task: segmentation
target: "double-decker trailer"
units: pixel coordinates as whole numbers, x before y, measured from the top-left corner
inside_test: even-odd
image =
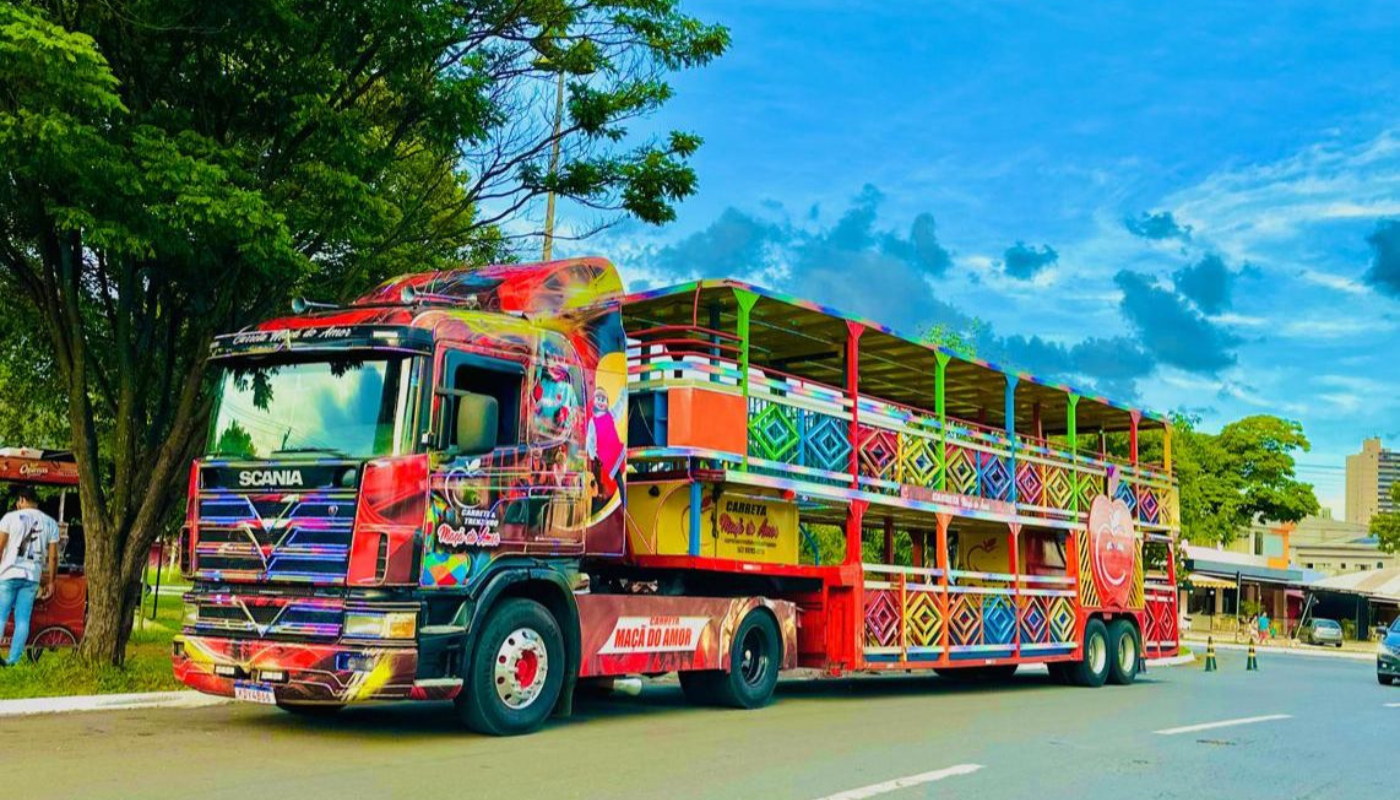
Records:
[[[675,672],[693,702],[751,708],[770,701],[780,669],[811,666],[829,673],[918,668],[971,678],[1009,675],[1022,663],[1046,663],[1057,680],[1087,686],[1132,682],[1144,659],[1177,650],[1173,541],[1177,517],[1168,423],[1155,415],[919,342],[884,326],[735,281],[703,281],[629,296],[607,261],[590,258],[414,275],[393,280],[346,308],[302,313],[217,339],[212,356],[222,369],[208,456],[193,465],[181,556],[193,588],[173,657],[176,676],[197,690],[321,714],[359,701],[451,699],[470,728],[493,734],[525,733],[570,710],[575,686],[625,675]],[[1161,467],[1139,461],[1139,433],[1160,437]],[[1128,439],[1128,458],[1115,461],[1102,444],[1109,433]]]

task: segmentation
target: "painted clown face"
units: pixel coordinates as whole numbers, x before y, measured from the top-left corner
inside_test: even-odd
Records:
[[[1111,500],[1105,495],[1094,497],[1089,516],[1089,545],[1091,549],[1093,576],[1104,607],[1126,607],[1129,602],[1137,542],[1134,534],[1131,512],[1122,500]]]

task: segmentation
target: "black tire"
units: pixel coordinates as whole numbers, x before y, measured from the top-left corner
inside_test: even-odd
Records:
[[[341,704],[324,704],[287,702],[277,701],[277,708],[295,716],[310,718],[327,718],[335,715],[345,707]]]
[[[766,610],[754,609],[744,618],[735,632],[731,646],[729,671],[684,672],[680,674],[681,687],[688,700],[698,705],[715,705],[744,709],[760,708],[771,702],[782,661],[782,647],[776,622]]]
[[[1394,677],[1378,674],[1377,677],[1379,684],[1388,686],[1392,684],[1393,678]]]
[[[1336,642],[1338,643],[1334,643],[1334,646],[1339,649],[1343,648],[1343,643],[1341,642]]]
[[[456,712],[466,726],[479,733],[498,736],[519,735],[537,730],[551,714],[560,696],[567,667],[563,636],[558,624],[543,605],[529,599],[513,598],[504,600],[492,609],[482,629],[464,675],[464,688],[455,701]]]
[[[1112,620],[1107,627],[1109,663],[1108,682],[1118,685],[1129,685],[1134,681],[1141,668],[1140,658],[1141,648],[1136,627],[1128,619],[1119,619]]]
[[[1083,645],[1083,660],[1070,664],[1069,671],[1070,681],[1073,685],[1092,688],[1100,687],[1107,681],[1109,670],[1108,630],[1100,619],[1089,619],[1085,627]]]

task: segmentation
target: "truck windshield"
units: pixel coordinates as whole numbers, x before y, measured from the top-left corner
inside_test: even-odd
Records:
[[[410,357],[394,355],[278,363],[236,363],[228,365],[221,376],[213,417],[210,455],[225,458],[271,458],[301,454],[328,456],[367,457],[394,454],[407,446],[404,430],[410,382],[407,377]]]

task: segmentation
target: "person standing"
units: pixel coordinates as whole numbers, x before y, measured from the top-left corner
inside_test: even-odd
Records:
[[[38,508],[38,499],[32,488],[20,487],[16,493],[16,509],[0,519],[0,631],[14,612],[14,628],[8,655],[0,664],[7,667],[15,665],[22,655],[28,638],[31,614],[36,600],[45,600],[52,594],[58,559],[59,528],[56,522]]]

